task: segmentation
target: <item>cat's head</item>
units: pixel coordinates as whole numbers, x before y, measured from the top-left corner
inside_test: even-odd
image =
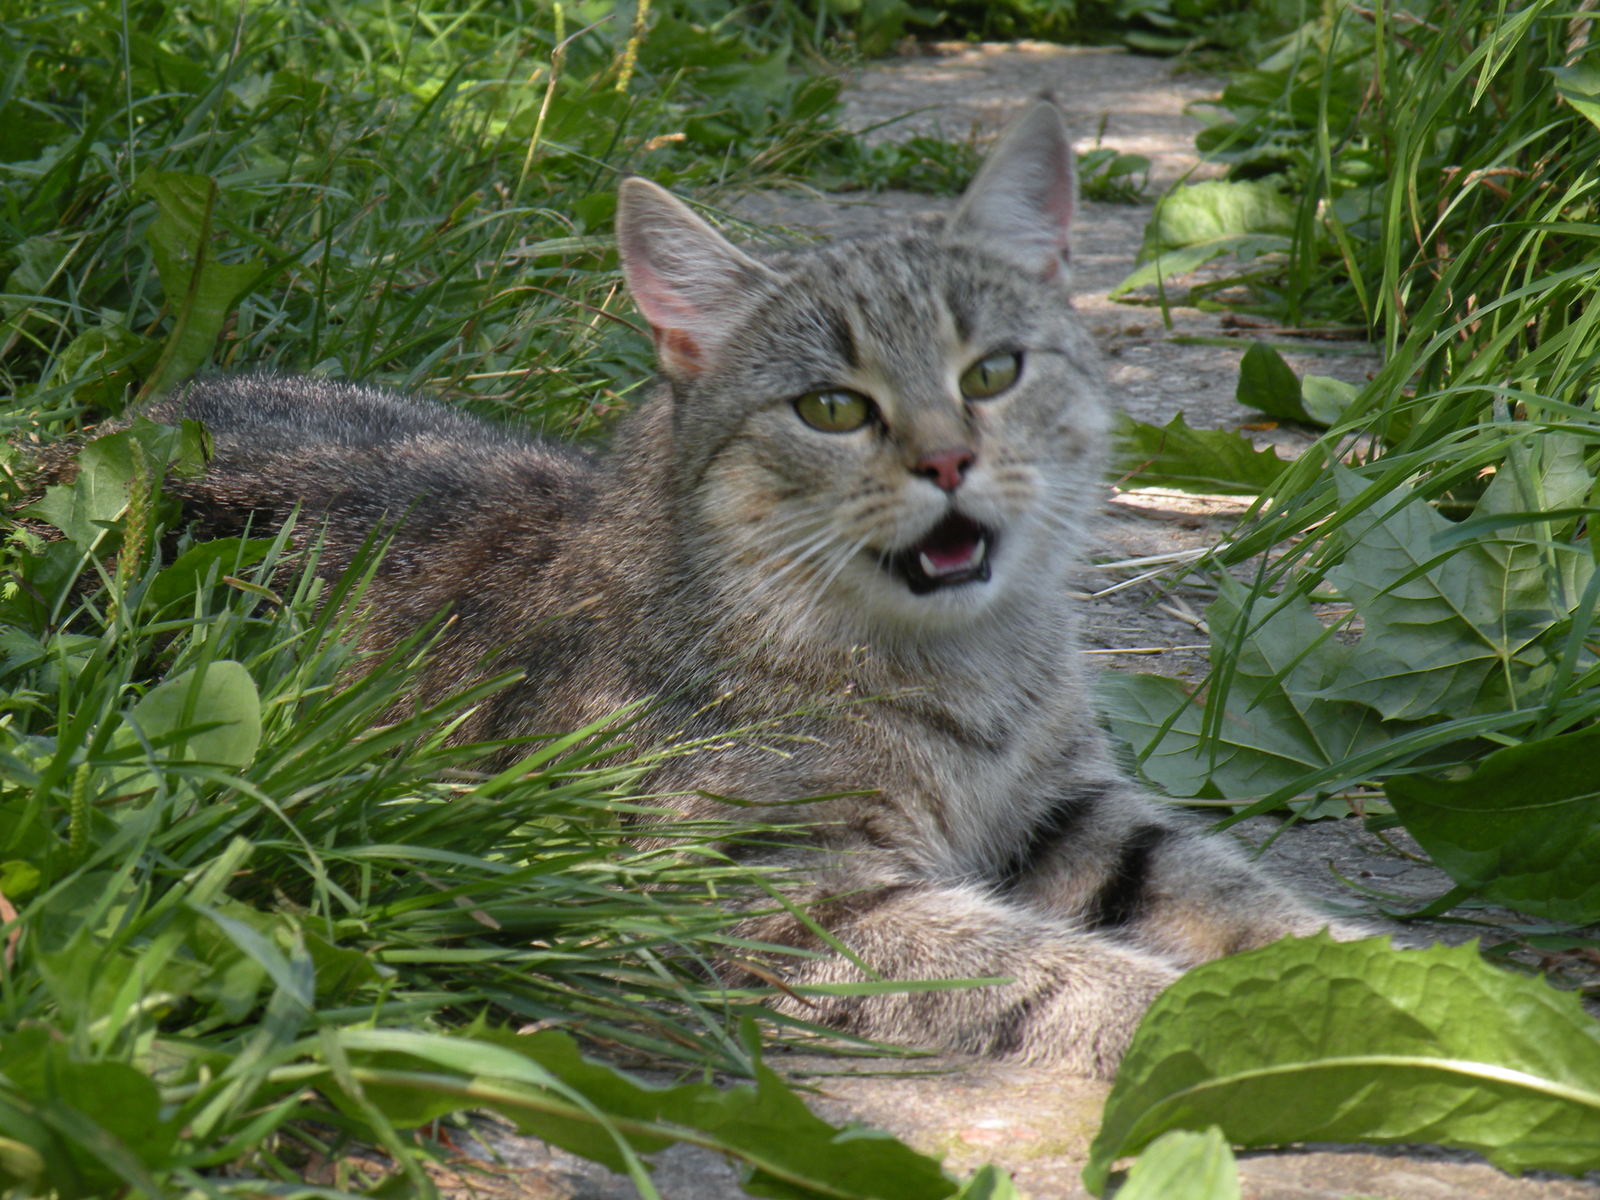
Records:
[[[1040,101],[1010,127],[945,225],[756,256],[735,247],[673,196],[641,179],[624,183],[617,217],[619,244],[628,285],[655,336],[661,368],[671,385],[675,498],[691,529],[697,561],[726,587],[771,601],[774,610],[829,620],[845,634],[884,629],[935,632],[1028,604],[1055,606],[1097,475],[1106,419],[1096,357],[1066,297],[1067,235],[1075,200],[1072,151],[1058,109]]]

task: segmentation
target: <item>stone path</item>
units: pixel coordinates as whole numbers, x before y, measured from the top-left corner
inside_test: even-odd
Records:
[[[1214,80],[1170,77],[1168,63],[1115,51],[1026,43],[1009,46],[953,46],[932,54],[872,65],[859,73],[846,95],[847,121],[881,139],[926,132],[987,138],[1032,97],[1048,90],[1081,132],[1080,149],[1092,145],[1099,130],[1106,145],[1152,159],[1152,196],[1194,166],[1191,137],[1200,123],[1185,108],[1215,93]],[[1083,1197],[1078,1175],[1106,1093],[1105,1086],[1041,1070],[920,1059],[909,1074],[905,1063],[776,1056],[772,1064],[817,1090],[816,1111],[833,1121],[857,1121],[888,1130],[964,1173],[990,1160],[1010,1169],[1023,1193],[1037,1200]],[[1158,311],[1110,303],[1104,294],[1131,269],[1149,207],[1085,203],[1080,211],[1073,251],[1080,308],[1105,349],[1121,404],[1140,419],[1163,423],[1181,408],[1191,425],[1237,429],[1260,418],[1233,401],[1239,355],[1247,343],[1212,344],[1229,332],[1217,316],[1179,310],[1169,331]],[[1393,1200],[1598,1200],[1600,1183],[1549,1178],[1515,1180],[1467,1156],[1437,1151],[1331,1147],[1244,1156],[1240,1172],[1246,1200],[1334,1200],[1374,1196]],[[1333,870],[1394,894],[1426,899],[1446,889],[1444,876],[1346,821],[1297,826],[1273,843],[1267,859],[1303,888],[1349,907],[1354,901]],[[1159,593],[1136,586],[1089,602],[1091,650],[1110,668],[1203,674],[1202,637],[1188,621],[1156,605]],[[1136,490],[1112,495],[1094,558],[1116,560],[1212,544],[1242,508],[1233,501]],[[498,1188],[480,1180],[460,1192],[569,1200],[626,1200],[637,1193],[626,1180],[525,1137],[489,1132],[508,1169]],[[938,210],[950,202],[903,194],[828,197],[766,194],[739,199],[735,210],[747,220],[823,232],[858,231]],[[668,1200],[714,1200],[741,1195],[734,1169],[709,1154],[677,1146],[659,1157],[656,1185]],[[1286,354],[1294,369],[1361,381],[1374,363],[1364,354]],[[1120,575],[1085,571],[1082,590],[1099,591]],[[1404,933],[1405,940],[1462,934],[1443,926]],[[1261,441],[1295,442],[1294,430],[1254,430]],[[1276,826],[1260,820],[1246,831],[1261,840]],[[1208,343],[1174,341],[1172,334],[1213,339]]]

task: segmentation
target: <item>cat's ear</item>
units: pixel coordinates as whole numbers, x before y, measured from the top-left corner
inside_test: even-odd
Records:
[[[1068,258],[1068,233],[1076,203],[1074,156],[1064,118],[1055,104],[1041,99],[1008,127],[967,190],[946,229],[954,236],[978,241],[1044,280],[1059,276]]]
[[[654,183],[634,176],[623,181],[619,191],[616,224],[619,253],[630,294],[652,328],[660,367],[670,378],[687,379],[700,375],[710,366],[721,346],[749,313],[770,271],[724,238],[681,201]]]

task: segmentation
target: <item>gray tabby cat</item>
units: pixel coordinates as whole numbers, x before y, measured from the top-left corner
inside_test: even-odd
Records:
[[[1065,582],[1097,500],[1109,412],[1095,353],[1068,300],[1067,238],[1075,191],[1070,145],[1058,109],[1039,101],[1008,131],[945,226],[755,256],[735,247],[670,194],[639,178],[622,184],[617,231],[628,286],[654,333],[664,382],[595,458],[455,414],[429,400],[360,385],[266,374],[201,379],[156,406],[153,416],[200,418],[215,436],[216,458],[203,479],[173,482],[215,531],[280,520],[298,505],[328,522],[323,570],[339,571],[376,523],[404,521],[369,593],[373,645],[390,644],[448,605],[453,615],[422,685],[429,700],[512,665],[526,674],[480,707],[460,736],[494,738],[581,726],[646,695],[657,699],[630,736],[660,745],[707,737],[706,749],[665,758],[648,783],[688,819],[726,816],[722,795],[756,804],[754,818],[793,825],[792,845],[764,852],[810,878],[811,918],[853,952],[844,957],[793,916],[751,913],[743,932],[797,950],[770,963],[792,988],[775,1006],[865,1037],[1058,1064],[1096,1077],[1111,1074],[1148,1002],[1188,965],[1327,924],[1222,842],[1136,790],[1114,764],[1092,713]],[[1008,977],[1006,984],[864,997],[802,996],[806,985],[868,979],[859,962],[888,979]],[[724,730],[754,727],[773,735],[716,740]],[[858,792],[810,806],[786,801]]]

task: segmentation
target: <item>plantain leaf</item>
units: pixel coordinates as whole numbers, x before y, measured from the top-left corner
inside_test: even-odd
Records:
[[[1577,1174],[1600,1166],[1600,1024],[1585,1012],[1577,996],[1484,964],[1473,945],[1398,951],[1381,938],[1339,944],[1323,933],[1209,963],[1189,972],[1159,997],[1144,1019],[1117,1077],[1083,1177],[1093,1193],[1104,1189],[1114,1159],[1139,1152],[1168,1130],[1218,1128],[1235,1145],[1262,1146],[1304,1141],[1426,1142],[1474,1150],[1505,1170],[1549,1169]]]
[[[243,768],[253,760],[262,736],[260,700],[254,681],[244,664],[229,660],[218,660],[175,676],[154,687],[127,713],[127,721],[166,758],[201,762]],[[114,744],[130,744],[134,738],[131,729],[119,730]]]
[[[1484,897],[1534,915],[1580,925],[1600,921],[1600,776],[1595,767],[1600,750],[1600,726],[1507,748],[1489,754],[1467,778],[1444,781],[1415,776],[1391,779],[1386,788],[1401,820],[1440,868]]]
[[[1141,1154],[1129,1170],[1127,1180],[1117,1192],[1118,1200],[1240,1200],[1240,1190],[1237,1169],[1232,1153],[1219,1128],[1212,1126],[1201,1132],[1173,1130],[1161,1135]]]

